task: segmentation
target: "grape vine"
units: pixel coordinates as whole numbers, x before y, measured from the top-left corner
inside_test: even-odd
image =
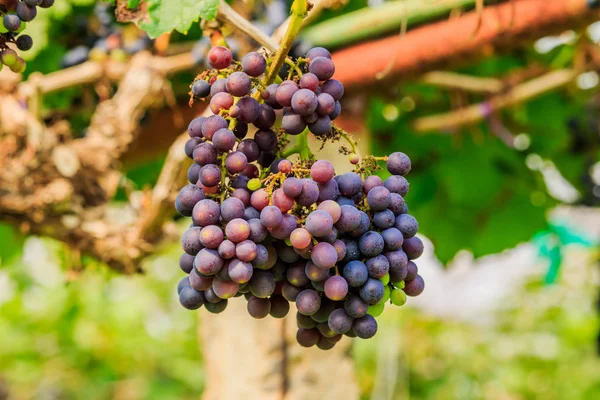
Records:
[[[297,310],[297,340],[301,346],[331,349],[344,335],[370,339],[377,331],[377,319],[387,302],[399,306],[406,302],[406,296],[417,296],[424,290],[424,283],[413,260],[423,253],[423,243],[416,235],[419,223],[409,213],[404,198],[410,188],[405,177],[411,169],[410,159],[402,152],[394,152],[387,157],[359,156],[353,137],[331,123],[340,115],[344,86],[334,78],[335,66],[327,49],[319,47],[310,49],[303,57],[292,59],[287,55],[306,11],[306,2],[294,1],[288,33],[277,53],[250,52],[237,62],[225,43],[209,49],[207,59],[210,69],[200,74],[191,85],[191,102],[206,100],[213,115],[192,120],[188,128],[189,138],[184,151],[194,162],[187,172],[190,184],[181,189],[174,206],[181,215],[192,218],[192,224],[182,237],[181,269],[188,274],[177,286],[181,305],[189,309],[204,307],[211,313],[222,313],[231,297],[246,297],[248,314],[256,318],[283,318],[290,310],[289,302],[295,302]],[[337,175],[331,161],[315,158],[308,145],[309,133],[324,141],[344,140],[349,144],[339,149],[355,167],[352,172]],[[385,181],[373,174],[383,161],[392,175]]]

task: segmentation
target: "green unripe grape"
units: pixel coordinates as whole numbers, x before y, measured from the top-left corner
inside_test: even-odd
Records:
[[[6,49],[1,53],[0,54],[0,59],[3,63],[9,67],[14,66],[17,61],[18,57],[17,53],[14,50],[10,49]]]
[[[292,245],[289,237],[285,239],[286,246],[287,245],[291,247]]]
[[[391,291],[390,287],[386,285],[385,287],[384,285],[384,295],[381,301],[383,303],[387,302],[390,298]]]
[[[128,56],[126,52],[122,49],[116,49],[111,51],[110,55],[110,59],[114,61],[120,62],[124,62],[127,61]]]
[[[18,57],[14,64],[11,66],[9,66],[10,70],[16,73],[20,73],[24,71],[26,66],[26,65],[25,61],[21,58]]]
[[[407,297],[403,290],[399,289],[395,289],[391,291],[391,302],[393,305],[400,306],[404,305],[406,302]]]
[[[367,313],[374,317],[377,317],[381,315],[384,309],[384,302],[382,301],[379,303],[374,305],[370,305],[368,308],[368,309]]]
[[[394,287],[401,289],[403,289],[405,287],[405,283],[404,281],[400,281],[398,282],[394,282],[392,283]]]
[[[94,48],[89,51],[89,53],[88,57],[90,61],[100,62],[106,60],[107,56],[106,52],[98,48]]]
[[[384,285],[388,285],[390,281],[390,276],[388,272],[387,274],[383,276],[380,280]]]
[[[249,190],[254,191],[260,189],[262,185],[260,179],[256,178],[253,178],[248,182],[247,186]]]

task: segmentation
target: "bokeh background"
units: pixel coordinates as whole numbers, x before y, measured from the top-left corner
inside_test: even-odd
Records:
[[[594,1],[536,0],[488,1],[414,0],[380,1],[348,0],[320,3],[293,49],[296,55],[316,44],[332,49],[337,75],[347,86],[340,125],[356,134],[363,152],[381,155],[394,151],[405,151],[413,161],[407,204],[420,223],[420,232],[427,246],[418,267],[426,282],[426,292],[401,308],[388,308],[380,318],[380,331],[372,340],[347,342],[355,377],[335,385],[356,385],[360,399],[600,399],[599,307],[600,177],[600,47],[600,17]],[[204,335],[198,333],[207,321],[205,311],[188,312],[179,305],[175,288],[182,274],[177,264],[180,251],[177,239],[188,223],[169,214],[164,219],[162,232],[139,260],[142,273],[125,275],[82,247],[12,211],[1,200],[15,194],[0,180],[0,399],[184,399],[201,397],[208,383]],[[202,34],[215,22],[193,23],[187,35],[177,32],[151,39],[133,23],[116,22],[114,4],[87,0],[58,0],[52,9],[42,10],[28,29],[36,45],[25,56],[29,65],[21,78],[4,69],[0,74],[0,97],[18,99],[24,107],[35,107],[39,121],[58,135],[68,131],[73,140],[85,138],[98,106],[118,92],[119,82],[107,74],[83,84],[57,85],[31,103],[33,83],[85,66],[104,66],[106,71],[125,69],[142,55],[182,62],[168,77],[165,104],[144,110],[136,128],[136,138],[118,158],[118,188],[105,205],[114,219],[133,220],[158,181],[170,147],[193,116],[202,112],[203,105],[188,106],[188,87],[195,74],[203,70],[210,39]],[[288,17],[289,3],[282,0],[258,1],[231,1],[232,7],[270,35]],[[229,26],[221,27],[236,54],[243,55],[257,45]],[[320,156],[337,160],[340,172],[350,167],[331,145]],[[11,120],[0,118],[0,139],[9,140]]]

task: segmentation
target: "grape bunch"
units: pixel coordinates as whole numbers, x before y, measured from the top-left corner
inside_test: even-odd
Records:
[[[37,7],[44,8],[49,8],[54,4],[54,0],[0,0],[0,71],[5,64],[12,71],[18,73],[22,72],[25,68],[25,62],[9,44],[16,46],[16,48],[22,51],[30,50],[33,45],[32,37],[22,33],[26,27],[26,24],[34,19],[37,15]]]
[[[179,300],[186,309],[197,309],[203,306],[211,313],[222,313],[231,297],[245,297],[248,313],[255,318],[283,318],[289,313],[291,301],[297,305],[298,343],[306,348],[314,345],[324,350],[332,348],[343,336],[370,338],[377,332],[376,317],[382,313],[386,302],[399,306],[406,302],[406,296],[420,295],[425,285],[414,262],[423,252],[423,243],[416,235],[419,223],[409,213],[404,198],[410,188],[405,176],[411,169],[410,159],[401,151],[382,158],[369,157],[372,162],[385,161],[390,176],[385,181],[351,155],[351,163],[356,164],[355,171],[337,175],[331,162],[307,157],[292,161],[295,155],[284,156],[287,136],[309,131],[318,136],[331,131],[331,121],[339,114],[343,85],[332,78],[333,70],[329,52],[321,48],[310,49],[305,58],[296,61],[297,74],[279,85],[264,85],[260,78],[271,61],[257,52],[247,54],[240,63],[234,62],[230,51],[224,47],[212,47],[207,58],[213,69],[205,72],[192,84],[193,99],[210,98],[209,106],[214,115],[193,119],[188,128],[189,138],[184,151],[194,162],[188,171],[189,184],[180,190],[174,205],[182,216],[191,217],[192,224],[182,237],[183,254],[179,266],[187,275],[178,285]],[[253,137],[248,137],[251,124],[257,129]],[[314,114],[315,122],[308,122],[308,117]],[[273,128],[280,119],[281,129]],[[288,121],[294,115],[296,126]]]

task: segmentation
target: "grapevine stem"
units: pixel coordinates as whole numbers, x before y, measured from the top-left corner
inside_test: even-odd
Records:
[[[341,137],[343,137],[351,147],[351,149],[354,153],[358,155],[359,159],[362,158],[358,149],[357,143],[354,140],[349,133],[338,127],[332,127],[332,128],[338,131]]]
[[[299,152],[299,153],[301,160],[306,160],[310,159],[311,153],[308,143],[308,129],[305,129],[298,137],[297,143],[295,147],[296,147]]]
[[[265,76],[263,84],[265,87],[273,83],[289,52],[295,39],[299,32],[303,21],[307,13],[307,0],[294,0],[291,10],[290,22],[281,43]]]

